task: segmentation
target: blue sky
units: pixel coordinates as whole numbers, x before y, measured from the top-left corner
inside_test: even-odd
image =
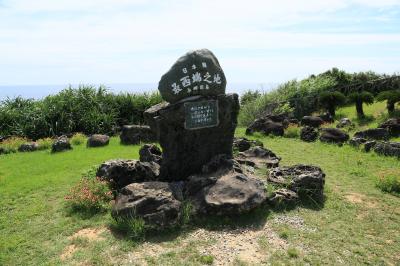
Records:
[[[184,0],[37,0],[0,0],[0,85],[91,83],[156,83],[177,58],[189,50],[199,48],[208,48],[216,54],[225,72],[228,82],[245,82],[276,83],[321,72],[335,66],[350,72],[368,70],[389,73],[400,72],[400,0],[362,0],[258,1],[204,0],[200,1]]]

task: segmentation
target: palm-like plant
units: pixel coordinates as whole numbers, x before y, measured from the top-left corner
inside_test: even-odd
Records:
[[[349,100],[349,102],[354,103],[355,103],[356,107],[357,115],[359,118],[364,118],[365,116],[363,109],[363,103],[370,104],[371,104],[374,102],[374,98],[372,93],[365,91],[361,92],[356,92],[352,93],[348,96]]]
[[[387,104],[388,114],[393,113],[395,109],[395,104],[398,102],[400,102],[400,90],[387,90],[389,91],[384,91],[378,94],[377,98],[376,96],[377,101],[385,101],[386,99]]]
[[[335,116],[335,111],[337,107],[345,103],[346,98],[345,97],[342,93],[337,91],[331,92],[326,91],[319,94],[319,104],[327,110],[329,114],[333,117]]]

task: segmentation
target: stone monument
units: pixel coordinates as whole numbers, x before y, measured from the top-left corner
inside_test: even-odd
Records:
[[[159,83],[159,90],[162,97],[167,103],[163,103],[146,110],[145,115],[150,126],[157,136],[163,151],[160,176],[165,181],[186,180],[190,175],[200,172],[203,165],[216,155],[225,154],[231,157],[233,140],[239,109],[238,94],[225,94],[226,82],[224,73],[217,59],[212,52],[206,49],[189,52],[180,58],[176,62],[167,73],[163,75]]]

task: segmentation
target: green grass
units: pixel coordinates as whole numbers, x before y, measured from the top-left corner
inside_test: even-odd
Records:
[[[326,172],[325,201],[324,205],[304,206],[285,211],[262,208],[243,217],[235,217],[231,220],[223,218],[207,224],[185,222],[185,226],[181,229],[149,236],[148,241],[155,243],[164,243],[169,250],[146,257],[146,262],[150,265],[202,265],[215,262],[216,258],[210,255],[200,254],[199,247],[208,243],[189,242],[184,245],[181,238],[196,228],[204,226],[213,230],[219,230],[217,225],[228,224],[233,220],[237,226],[245,225],[253,220],[263,221],[269,223],[279,239],[287,242],[287,250],[274,250],[266,238],[254,239],[260,246],[265,248],[266,262],[273,264],[295,265],[308,264],[315,265],[334,264],[357,265],[361,264],[384,265],[397,265],[400,259],[400,200],[398,196],[383,192],[376,185],[377,178],[388,172],[399,174],[400,161],[394,158],[378,156],[374,153],[365,153],[346,145],[342,147],[320,143],[306,143],[298,139],[275,137],[264,137],[256,134],[251,138],[261,140],[265,146],[282,157],[281,165],[290,165],[301,163],[320,166]],[[129,159],[138,157],[139,146],[120,146],[118,138],[112,138],[109,146],[88,150],[85,145],[75,146],[73,150],[55,154],[51,154],[49,150],[27,153],[17,153],[0,156],[0,265],[73,265],[82,264],[97,265],[128,264],[130,252],[139,251],[144,243],[127,238],[116,230],[112,231],[106,230],[100,235],[102,241],[89,241],[79,238],[70,237],[83,228],[112,228],[113,222],[109,212],[91,213],[70,212],[66,206],[64,198],[72,187],[79,181],[82,173],[108,159],[123,158]],[[305,230],[286,224],[274,223],[274,219],[281,216],[298,217],[304,220]],[[60,257],[70,245],[75,245],[77,249],[71,256],[62,261]],[[186,205],[185,220],[189,220],[191,205]],[[133,232],[140,231],[141,225],[135,223]],[[237,131],[238,136],[244,135],[244,129],[240,127]],[[242,259],[235,259],[236,265],[242,265]],[[365,108],[366,114],[370,114],[369,109]],[[347,108],[338,111],[345,113]]]

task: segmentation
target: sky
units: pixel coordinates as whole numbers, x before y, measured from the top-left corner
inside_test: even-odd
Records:
[[[192,49],[208,48],[217,56],[229,83],[247,82],[260,83],[278,83],[293,79],[298,79],[336,67],[352,72],[370,70],[390,74],[400,71],[400,0],[281,0],[277,1],[259,0],[252,1],[212,0],[54,0],[0,0],[0,85],[78,84],[83,83],[99,84],[122,83],[157,83],[161,77],[181,55]]]

